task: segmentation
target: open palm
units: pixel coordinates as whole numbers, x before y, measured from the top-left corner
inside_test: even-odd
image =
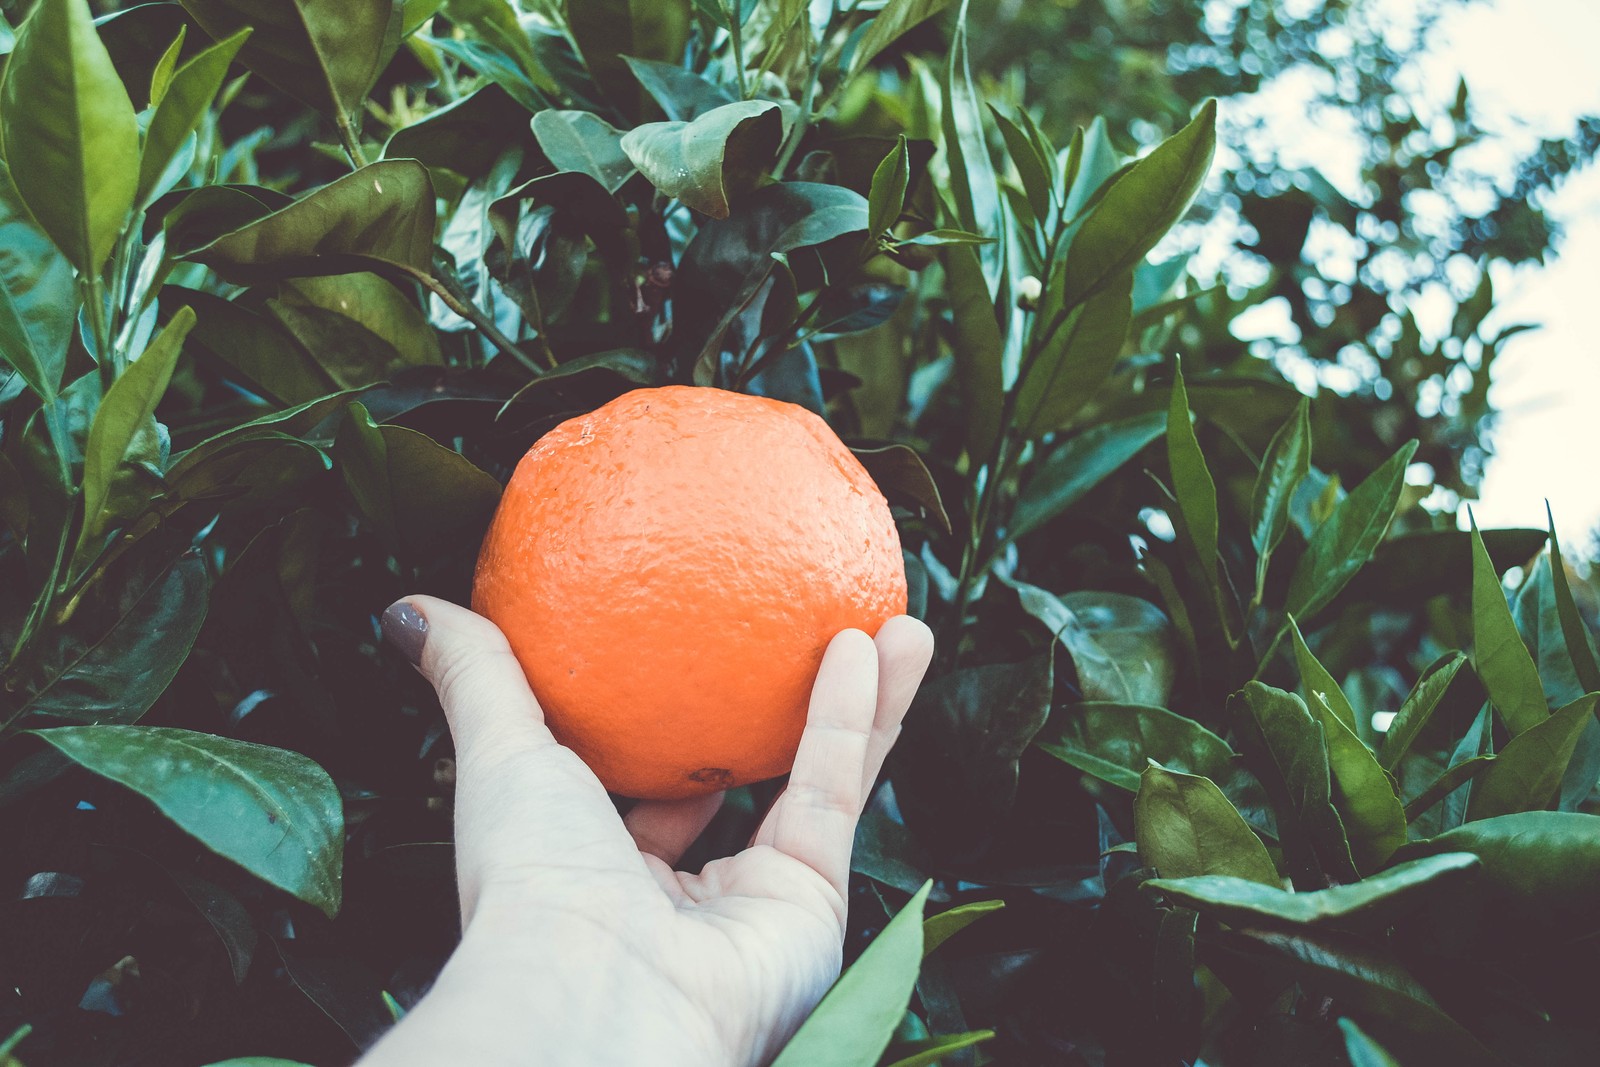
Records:
[[[933,639],[924,624],[903,615],[884,624],[875,639],[849,630],[833,639],[820,667],[793,772],[746,850],[690,874],[673,868],[719,808],[722,796],[639,803],[620,819],[600,782],[575,753],[556,742],[502,634],[490,621],[449,603],[417,596],[407,602],[427,620],[420,669],[437,687],[457,748],[456,837],[465,941],[431,994],[370,1056],[371,1064],[423,1062],[424,1048],[406,1034],[431,1032],[430,1018],[459,1020],[469,1007],[486,1031],[472,1033],[474,1062],[753,1064],[767,1061],[797,1028],[840,972],[851,845],[862,807],[931,657]]]

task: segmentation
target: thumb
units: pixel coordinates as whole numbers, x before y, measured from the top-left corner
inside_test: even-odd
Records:
[[[493,622],[465,608],[432,597],[412,596],[392,604],[381,617],[384,637],[406,655],[435,688],[449,724],[460,764],[479,765],[554,742],[521,666],[499,628]]]

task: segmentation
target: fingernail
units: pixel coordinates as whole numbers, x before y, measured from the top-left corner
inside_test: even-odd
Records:
[[[381,627],[384,638],[401,652],[414,666],[419,664],[427,636],[428,626],[426,618],[407,601],[399,601],[389,607],[382,616]]]

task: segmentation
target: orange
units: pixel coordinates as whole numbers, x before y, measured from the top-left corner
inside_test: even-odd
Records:
[[[685,798],[780,775],[792,767],[815,675],[828,641],[846,627],[869,632],[906,608],[907,589],[899,539],[888,505],[867,472],[821,418],[793,404],[709,388],[675,386],[632,391],[547,433],[520,460],[490,526],[477,563],[472,606],[503,629],[558,740],[576,750],[611,791],[637,798]]]

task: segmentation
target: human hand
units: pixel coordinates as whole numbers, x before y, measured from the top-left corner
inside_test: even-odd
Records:
[[[384,634],[411,657],[438,692],[457,746],[456,856],[464,939],[427,996],[371,1051],[360,1067],[469,1063],[491,1067],[507,1063],[758,1065],[772,1059],[826,992],[841,968],[850,855],[857,820],[932,655],[932,635],[923,623],[904,615],[885,622],[875,639],[853,629],[834,637],[820,667],[792,774],[744,852],[708,863],[698,875],[675,871],[673,866],[711,820],[723,796],[639,803],[620,819],[600,782],[574,752],[556,743],[503,635],[491,622],[461,607],[416,596],[391,607],[384,617]]]

